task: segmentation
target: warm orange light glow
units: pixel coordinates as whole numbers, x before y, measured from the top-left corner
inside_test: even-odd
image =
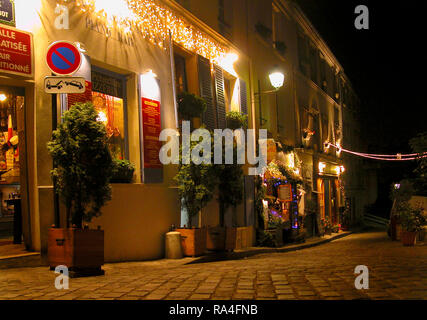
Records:
[[[323,162],[319,162],[318,169],[319,167],[319,173],[323,173],[326,166],[327,165]]]
[[[1,93],[0,96],[0,102],[3,102],[7,100],[7,96],[3,93]]]
[[[24,0],[14,0],[15,10],[15,14],[16,28],[26,31],[31,32],[36,28],[41,25],[39,14],[42,6],[42,0],[30,0],[32,1]]]
[[[236,77],[237,77],[237,74],[234,69],[234,64],[238,59],[238,55],[234,53],[229,53],[220,58],[219,61],[219,66],[226,71],[232,75]]]
[[[161,48],[166,49],[165,43],[169,40],[169,35],[171,35],[173,41],[190,51],[199,54],[217,64],[226,56],[228,49],[217,41],[186,21],[183,17],[179,15],[167,7],[160,4],[152,0],[76,0],[76,5],[83,13],[90,13],[106,25],[108,29],[118,28],[127,34],[136,31],[153,44]]]

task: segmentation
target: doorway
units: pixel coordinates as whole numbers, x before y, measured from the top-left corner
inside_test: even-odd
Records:
[[[339,223],[339,208],[340,202],[339,185],[337,179],[331,178],[317,178],[318,196],[318,202],[320,213],[321,219],[326,219],[330,221],[330,223],[334,225]]]
[[[27,175],[25,133],[25,88],[4,86],[0,85],[0,255],[13,255],[25,250],[23,235],[23,229],[29,230],[29,227],[23,228],[24,222],[29,224],[29,219],[26,220],[28,207],[25,203],[22,203],[23,199],[28,199],[26,192],[27,188]]]

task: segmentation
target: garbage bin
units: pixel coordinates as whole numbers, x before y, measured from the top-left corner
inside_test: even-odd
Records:
[[[183,258],[183,253],[181,243],[181,235],[179,232],[173,231],[172,232],[168,232],[166,235],[166,259],[179,259]]]

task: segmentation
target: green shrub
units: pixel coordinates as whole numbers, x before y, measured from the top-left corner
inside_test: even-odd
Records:
[[[101,214],[100,210],[105,203],[111,199],[111,187],[109,183],[112,169],[112,160],[107,141],[107,134],[104,124],[96,120],[98,115],[92,103],[77,103],[64,113],[62,122],[52,134],[52,138],[48,145],[48,150],[56,166],[51,172],[56,190],[65,204],[67,211],[67,227],[70,220],[78,228],[82,228],[83,220],[88,222]]]
[[[115,159],[113,160],[112,177],[110,181],[112,183],[130,183],[132,180],[135,169],[134,165],[127,160],[123,160]]]
[[[184,118],[189,119],[196,117],[201,117],[204,112],[205,112],[207,107],[206,102],[204,99],[196,95],[186,92],[184,92],[178,95],[178,111]]]
[[[202,208],[204,208],[213,197],[217,182],[216,169],[213,164],[208,164],[202,163],[198,165],[191,161],[187,164],[182,158],[190,157],[187,155],[182,156],[182,144],[180,152],[181,157],[178,172],[174,178],[177,184],[179,196],[187,212],[189,227],[191,228],[191,219],[198,214]],[[198,144],[198,142],[192,140],[190,147],[189,155]]]
[[[403,230],[411,232],[420,231],[425,224],[426,226],[426,219],[423,214],[423,210],[420,208],[414,208],[406,201],[399,203],[396,207],[396,212],[399,216],[401,225]]]
[[[240,112],[236,111],[229,111],[231,112],[227,112],[226,117],[227,128],[234,130],[242,128],[243,129],[247,129],[247,122],[248,116]]]

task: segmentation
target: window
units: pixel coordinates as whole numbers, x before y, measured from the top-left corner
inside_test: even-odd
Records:
[[[326,70],[327,72],[327,63],[323,56],[324,55],[320,53],[320,74],[321,88],[327,93],[328,84],[327,79]]]
[[[231,23],[233,19],[232,14],[232,1],[228,0],[218,0],[218,18],[219,30],[222,35],[229,38],[231,37],[232,30]]]
[[[272,15],[273,37],[273,44],[276,50],[282,55],[284,55],[286,51],[285,35],[284,32],[286,30],[285,21],[285,17],[283,13],[273,4],[272,9],[273,17]]]
[[[174,55],[175,71],[175,81],[177,94],[188,91],[188,87],[186,71],[186,62],[185,58],[180,55],[176,54]]]
[[[318,60],[318,56],[316,48],[315,49],[314,45],[310,45],[310,76],[311,80],[317,84],[318,84],[318,63],[317,65]]]
[[[302,34],[298,34],[298,49],[299,63],[300,71],[306,76],[308,76],[308,67],[307,65],[308,61],[307,42],[305,36]]]
[[[125,78],[119,74],[115,74],[111,72],[94,67],[92,67],[92,101],[98,113],[98,120],[105,124],[107,131],[109,148],[114,159],[127,159],[127,140],[125,124],[125,109],[126,99],[125,95],[126,89]]]
[[[224,79],[224,84],[225,98],[226,112],[232,111],[231,110],[231,101],[232,97],[231,84],[229,79],[225,78]]]

